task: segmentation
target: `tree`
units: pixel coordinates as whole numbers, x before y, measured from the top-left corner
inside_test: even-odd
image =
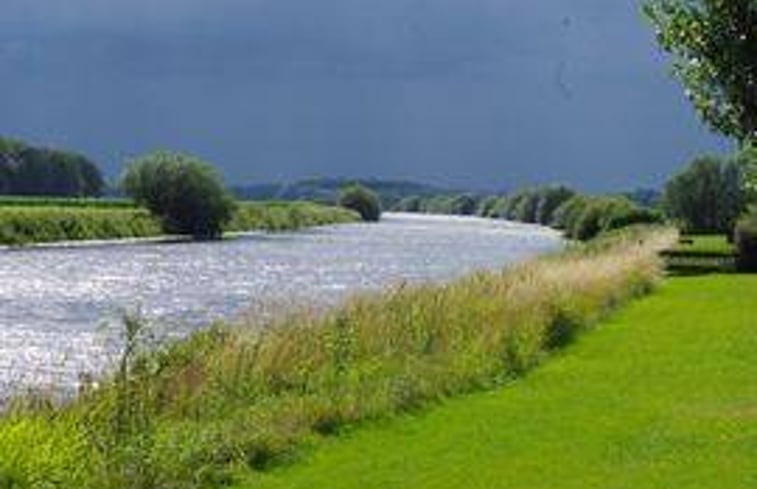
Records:
[[[690,166],[667,183],[664,198],[664,204],[668,214],[681,222],[684,231],[692,233],[730,233],[738,216],[745,210],[746,202],[739,165],[734,161],[725,161],[716,157],[708,156],[695,159]]]
[[[223,225],[230,220],[235,205],[233,200],[225,190],[214,168],[194,157],[182,154],[169,152],[155,152],[134,161],[129,165],[122,179],[122,185],[127,194],[139,204],[144,206],[161,219],[165,231],[169,233],[188,234],[200,239],[218,238],[221,234]]]
[[[105,184],[99,168],[84,156],[71,152],[34,147],[20,141],[0,137],[0,193],[20,195],[39,195],[77,197],[93,197],[101,195]]]
[[[655,28],[658,40],[663,49],[672,54],[674,61],[674,73],[682,82],[686,89],[686,94],[704,121],[717,131],[745,143],[757,138],[757,3],[753,0],[647,0],[645,11]]]
[[[536,213],[536,222],[547,226],[551,223],[555,210],[562,204],[574,196],[575,192],[567,187],[562,185],[550,186],[540,189],[540,198]]]
[[[358,184],[354,184],[346,187],[341,190],[338,202],[340,206],[353,210],[359,213],[362,219],[366,221],[374,222],[380,220],[381,211],[381,207],[378,195],[370,189]]]

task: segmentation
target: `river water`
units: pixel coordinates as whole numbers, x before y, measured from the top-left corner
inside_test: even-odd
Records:
[[[81,372],[97,373],[106,366],[123,312],[137,310],[165,331],[181,334],[217,319],[233,320],[243,315],[266,314],[285,303],[331,305],[356,292],[380,288],[399,282],[444,281],[475,270],[496,268],[561,247],[562,240],[555,232],[534,226],[473,218],[386,214],[380,223],[328,226],[299,232],[279,234],[252,234],[220,242],[190,243],[108,244],[93,246],[47,247],[0,251],[0,392],[6,393],[28,388],[74,388]]]

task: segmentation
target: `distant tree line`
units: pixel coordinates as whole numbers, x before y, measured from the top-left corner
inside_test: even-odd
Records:
[[[85,157],[77,153],[30,146],[24,142],[0,137],[0,194],[13,195],[82,197],[96,197],[102,194],[105,184],[101,173],[97,166]]]
[[[480,204],[482,197],[477,195],[465,193],[455,194],[444,193],[430,196],[413,195],[406,197],[398,201],[391,209],[398,212],[407,212],[456,215],[475,215]]]
[[[476,215],[481,217],[496,218],[555,227],[564,231],[567,237],[584,240],[592,238],[601,232],[626,226],[637,223],[654,223],[663,220],[662,213],[643,204],[658,200],[658,192],[639,190],[626,195],[610,196],[592,196],[580,194],[564,185],[549,185],[522,189],[509,195],[485,195],[463,194],[441,195],[430,197],[410,196],[400,201],[393,209],[397,211],[461,215]]]

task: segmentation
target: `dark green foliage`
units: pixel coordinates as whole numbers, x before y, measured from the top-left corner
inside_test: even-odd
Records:
[[[523,222],[549,225],[553,220],[553,215],[559,206],[576,194],[574,191],[562,185],[552,185],[540,187],[522,189],[508,197],[506,202],[500,206],[496,214],[507,219]]]
[[[502,213],[501,217],[506,219],[513,220],[518,220],[518,210],[520,206],[522,201],[528,198],[529,194],[529,190],[522,190],[507,197],[506,201],[502,209]]]
[[[339,199],[339,205],[343,207],[358,212],[364,221],[371,222],[375,222],[379,221],[381,214],[381,206],[378,195],[371,190],[359,184],[355,184],[347,187],[342,190]]]
[[[605,220],[605,225],[608,230],[617,229],[637,224],[658,224],[664,222],[664,217],[661,212],[652,209],[634,206],[634,207],[614,213]]]
[[[623,197],[595,197],[590,199],[587,206],[585,207],[570,231],[570,236],[576,239],[583,240],[587,240],[596,236],[601,232],[619,227],[620,226],[611,227],[611,223],[620,223],[626,220],[630,220],[629,216],[636,213],[639,209],[630,201]]]
[[[648,0],[645,9],[656,30],[659,44],[673,56],[674,72],[686,88],[686,94],[703,120],[718,132],[735,138],[744,143],[754,139],[757,134],[757,99],[755,92],[757,77],[757,5],[753,0]]]
[[[521,194],[513,208],[511,209],[510,218],[517,221],[528,223],[535,223],[537,218],[537,212],[540,200],[540,196],[537,190],[528,190]]]
[[[739,220],[735,228],[734,239],[738,254],[737,264],[739,269],[743,271],[757,272],[757,213],[752,212]]]
[[[493,214],[500,198],[500,197],[493,195],[481,199],[476,210],[476,215],[480,217],[494,217]]]
[[[633,224],[656,223],[662,222],[663,218],[660,213],[637,205],[625,197],[586,196],[578,194],[563,202],[553,213],[552,226],[564,231],[567,237],[582,240],[591,239],[600,233],[633,225]]]
[[[0,194],[11,195],[86,197],[100,196],[104,188],[104,182],[100,170],[84,156],[71,152],[32,147],[23,142],[0,138]]]
[[[690,166],[670,180],[666,186],[664,200],[665,209],[670,217],[677,220],[685,233],[707,234],[730,234],[737,218],[745,210],[746,201],[742,186],[742,173],[740,167],[736,162],[723,160],[713,156],[706,156],[695,159]]]
[[[565,186],[560,185],[546,187],[539,189],[539,201],[536,212],[536,222],[544,225],[548,225],[552,222],[554,213],[558,207],[575,195],[575,191]]]
[[[589,197],[582,195],[575,195],[566,201],[557,208],[553,214],[553,218],[551,224],[555,228],[567,231],[572,230],[589,202]]]
[[[478,203],[476,198],[469,194],[461,194],[452,198],[450,204],[451,212],[449,213],[456,215],[473,215],[475,214]]]
[[[232,198],[226,192],[214,168],[194,157],[173,152],[155,152],[132,162],[125,172],[123,179],[123,186],[128,195],[139,204],[144,206],[161,219],[165,231],[172,234],[187,234],[200,239],[216,238],[220,236],[224,225],[231,219],[235,204]]]
[[[431,185],[399,180],[385,180],[372,178],[360,179],[312,177],[291,183],[246,185],[232,187],[231,190],[239,199],[260,201],[283,200],[291,201],[298,200],[303,200],[332,205],[337,203],[340,191],[345,187],[355,183],[371,189],[378,194],[383,209],[394,209],[399,210],[400,201],[406,198],[416,196],[425,200],[437,195],[448,195],[452,193],[447,189]]]
[[[398,212],[414,212],[434,214],[455,215],[473,215],[480,212],[479,197],[471,194],[453,194],[446,193],[430,196],[413,196],[403,199],[391,209]]]
[[[413,213],[422,212],[422,197],[418,196],[410,196],[402,199],[393,207],[393,210],[397,212],[409,212]]]

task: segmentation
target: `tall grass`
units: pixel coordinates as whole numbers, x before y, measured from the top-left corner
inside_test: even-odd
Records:
[[[415,409],[444,397],[506,383],[539,364],[550,351],[560,347],[629,300],[648,293],[662,275],[658,252],[675,242],[674,232],[660,228],[621,233],[590,246],[584,246],[498,272],[478,273],[445,285],[399,286],[380,293],[357,296],[340,307],[322,314],[301,313],[240,329],[215,327],[164,349],[138,354],[132,333],[117,373],[102,388],[86,388],[79,400],[63,408],[19,406],[0,421],[0,487],[117,487],[129,480],[129,487],[218,487],[228,482],[236,466],[263,468],[289,454],[293,448],[315,436],[333,433],[345,425]],[[140,330],[132,322],[127,331]]]
[[[147,210],[121,204],[128,201],[103,201],[88,199],[34,199],[22,198],[17,203],[31,203],[27,205],[8,204],[14,199],[0,199],[0,244],[11,245],[60,241],[149,237],[156,237],[164,234],[158,219],[150,215]],[[276,231],[293,230],[311,226],[358,221],[358,215],[344,209],[303,202],[267,203],[241,202],[234,214],[232,221],[226,226],[225,231],[249,231],[253,230]]]
[[[73,207],[96,208],[133,208],[137,206],[131,199],[115,198],[72,197],[27,196],[14,196],[0,195],[0,207],[7,207],[11,206],[24,207]]]
[[[359,216],[355,213],[344,208],[329,206],[303,201],[277,202],[251,202],[240,202],[231,220],[225,227],[225,231],[249,231],[254,230],[283,231],[330,224],[353,222],[359,220]]]
[[[124,208],[70,207],[59,207],[39,205],[30,207],[14,206],[0,208],[0,244],[11,245],[69,240],[83,240],[154,236],[162,234],[159,221],[155,219],[145,210]]]

